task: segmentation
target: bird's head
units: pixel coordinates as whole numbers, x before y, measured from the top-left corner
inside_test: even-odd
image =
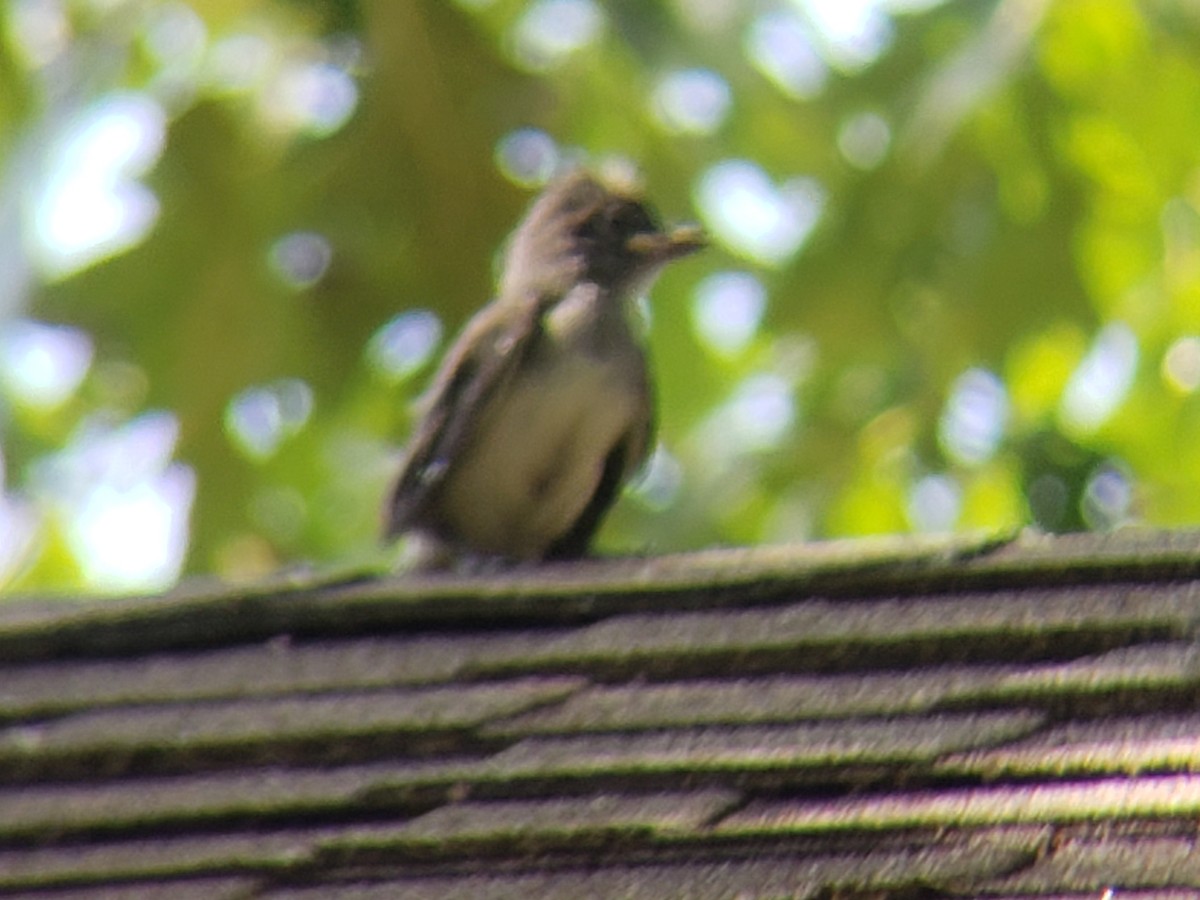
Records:
[[[540,195],[516,231],[506,257],[500,296],[512,296],[531,289],[564,294],[576,283],[586,280],[606,289],[624,292],[649,280],[665,263],[701,249],[706,243],[700,228],[688,225],[665,230],[645,202],[629,187],[607,184],[591,173],[578,169],[552,182]]]

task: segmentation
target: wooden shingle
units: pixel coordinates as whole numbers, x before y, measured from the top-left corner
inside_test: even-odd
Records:
[[[553,897],[1086,897],[1113,890],[1183,896],[1200,888],[1200,649],[1200,534],[1129,531],[1109,535],[851,542],[554,565],[493,575],[319,581],[291,578],[249,588],[191,586],[165,596],[80,602],[32,601],[0,605],[0,897],[80,898]]]

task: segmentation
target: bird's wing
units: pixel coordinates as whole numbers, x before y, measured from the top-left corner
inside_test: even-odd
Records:
[[[541,334],[543,314],[550,300],[532,296],[514,315],[513,306],[488,305],[470,321],[447,354],[425,398],[423,417],[406,451],[405,459],[385,510],[385,537],[390,538],[424,523],[428,503],[444,481],[446,473],[470,437],[480,412],[493,394],[507,382]]]
[[[648,412],[644,419],[634,425],[627,434],[626,440],[629,448],[622,480],[627,481],[644,464],[654,448],[657,432],[657,407],[655,387],[649,369],[643,366],[641,373],[641,389],[645,398],[645,407]]]

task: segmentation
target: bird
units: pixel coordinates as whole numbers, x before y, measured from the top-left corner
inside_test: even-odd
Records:
[[[420,406],[422,411],[385,507],[385,538],[416,534],[438,566],[463,558],[533,563],[586,557],[592,537],[623,486],[647,459],[655,435],[655,396],[647,355],[635,323],[636,303],[666,264],[705,247],[703,231],[693,224],[664,229],[635,186],[579,167],[553,179],[534,201],[507,245],[495,298],[474,314],[446,353]]]

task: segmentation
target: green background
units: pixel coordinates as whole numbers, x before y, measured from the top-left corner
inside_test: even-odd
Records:
[[[594,2],[588,39],[546,60],[528,55],[538,2],[301,2],[13,3],[0,56],[0,212],[10,214],[9,252],[31,260],[28,173],[47,157],[72,116],[115,94],[153,97],[167,115],[162,153],[135,177],[158,197],[158,219],[138,244],[63,275],[36,268],[10,317],[74,325],[94,342],[90,369],[70,398],[49,408],[3,394],[4,491],[33,521],[33,536],[2,573],[5,589],[146,589],[170,577],[120,585],[89,574],[71,534],[78,508],[54,502],[53,466],[98,420],[115,429],[155,410],[174,414],[180,427],[172,458],[195,473],[185,571],[248,578],[294,562],[333,564],[378,559],[379,505],[436,356],[403,377],[371,365],[370,339],[399,312],[426,308],[441,317],[444,342],[491,293],[496,253],[536,190],[504,163],[507,136],[541,134],[565,157],[634,163],[665,220],[699,220],[717,234],[714,248],[667,271],[653,292],[651,341],[658,381],[661,439],[670,459],[617,506],[598,542],[605,552],[663,552],[707,546],[944,529],[1108,528],[1134,520],[1175,527],[1200,520],[1200,341],[1200,7],[1188,3],[1085,0],[865,4],[876,42],[856,55],[822,31],[822,3],[702,0]],[[703,178],[730,159],[750,163],[776,186],[803,185],[822,199],[816,225],[796,249],[771,260],[724,237],[704,203]],[[279,73],[291,65],[325,65],[348,77],[358,93],[350,116],[328,128],[282,123],[271,114]],[[698,288],[720,272],[749,273],[762,283],[766,300],[757,328],[722,349],[697,326]],[[294,384],[297,378],[312,392],[271,452],[247,452],[230,427],[231,402],[248,388]],[[682,124],[662,111],[663,78],[697,68],[728,90],[712,120]],[[755,47],[767,21],[788,23],[811,44],[810,81],[782,85]],[[296,231],[321,235],[332,254],[314,284],[289,283],[271,268],[272,247]],[[248,34],[272,48],[264,74],[237,89],[208,77],[221,42]],[[14,10],[45,7],[67,23],[52,62],[31,61],[14,36]],[[189,25],[189,53],[163,51],[161,28],[173,15]]]

